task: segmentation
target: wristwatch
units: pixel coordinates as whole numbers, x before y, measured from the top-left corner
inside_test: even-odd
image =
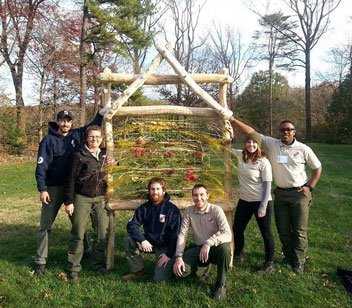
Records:
[[[314,188],[309,184],[305,185],[309,188],[310,192],[313,192],[314,190]]]

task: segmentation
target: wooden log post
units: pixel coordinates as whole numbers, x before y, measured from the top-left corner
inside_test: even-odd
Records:
[[[109,232],[107,249],[106,256],[106,269],[109,270],[113,268],[114,266],[115,238],[115,224],[114,220],[115,212],[110,210],[108,214],[109,216]],[[113,157],[114,144],[113,139],[113,134],[112,119],[105,119],[104,127],[105,135],[105,143],[107,155]],[[102,83],[102,99],[104,107],[111,107],[111,83]],[[113,191],[111,188],[108,188],[106,206],[108,210],[108,201]],[[108,176],[108,183],[111,183],[113,181],[113,177],[111,173]],[[105,68],[104,72],[108,73],[111,72],[109,68]]]
[[[122,94],[112,105],[110,111],[107,112],[104,117],[108,119],[112,119],[112,118],[129,98],[132,94],[142,86],[150,75],[151,75],[160,64],[163,59],[163,58],[159,53],[153,60],[150,66],[148,67],[144,73],[140,74],[138,78],[125,90],[124,90]],[[173,49],[173,44],[171,43],[167,43],[166,47],[165,45],[165,50],[169,50]]]
[[[220,105],[204,90],[193,80],[191,76],[183,67],[172,54],[169,50],[160,45],[157,45],[157,49],[159,52],[167,61],[174,70],[186,85],[188,85],[190,89],[207,103],[209,107],[213,108],[218,114],[221,118],[228,119],[232,116],[232,112],[228,109],[226,109]]]
[[[224,185],[225,201],[228,205],[228,209],[225,214],[232,231],[233,224],[232,205],[232,158],[230,150],[231,144],[231,137],[232,137],[230,133],[227,129],[226,120],[222,120],[223,137],[225,145],[224,154],[224,166],[225,170],[224,175]],[[219,84],[219,104],[224,108],[228,109],[227,100],[227,84]],[[228,70],[224,67],[220,72],[220,74],[228,75]],[[232,254],[234,250],[234,242],[232,238],[231,247]],[[232,266],[232,260],[231,263]]]

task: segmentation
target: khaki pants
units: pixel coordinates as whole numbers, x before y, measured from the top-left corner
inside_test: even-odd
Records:
[[[105,208],[104,196],[100,196],[92,198],[83,196],[75,193],[74,208],[74,212],[72,218],[72,223],[71,238],[68,251],[68,271],[74,272],[78,272],[82,269],[80,264],[83,254],[83,241],[89,216],[91,216],[94,233],[94,239],[91,257],[91,266],[93,270],[98,270],[106,265],[105,254],[109,231],[108,224],[109,226],[109,219],[108,214]]]
[[[40,223],[37,238],[37,250],[35,260],[35,264],[47,264],[49,242],[51,230],[53,224],[56,218],[58,212],[63,203],[63,194],[64,186],[54,186],[46,188],[50,198],[50,204],[42,204]],[[85,233],[84,236],[84,251],[90,251],[89,242]],[[71,216],[70,218],[71,222],[72,222]]]

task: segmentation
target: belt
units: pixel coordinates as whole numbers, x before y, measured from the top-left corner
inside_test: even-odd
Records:
[[[297,187],[284,188],[276,187],[277,189],[285,191],[291,191],[301,189],[304,185]]]

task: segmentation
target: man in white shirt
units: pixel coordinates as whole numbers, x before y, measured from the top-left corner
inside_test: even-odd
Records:
[[[273,171],[274,180],[277,187],[274,191],[275,199],[274,203],[275,219],[284,255],[284,262],[291,263],[293,270],[296,274],[301,274],[304,270],[305,257],[308,246],[307,233],[308,224],[309,208],[312,202],[312,193],[321,175],[322,167],[320,162],[310,147],[297,141],[295,137],[296,130],[294,124],[290,121],[286,120],[281,122],[279,127],[280,139],[276,139],[268,136],[262,136],[262,144],[264,149],[268,155]],[[254,131],[254,129],[231,116],[230,121],[236,128],[246,134]],[[309,180],[306,172],[306,164],[313,170]]]

